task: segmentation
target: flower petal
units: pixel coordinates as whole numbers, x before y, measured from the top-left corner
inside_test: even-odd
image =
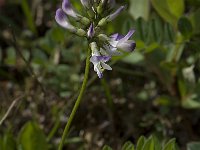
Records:
[[[78,18],[78,15],[74,10],[69,0],[63,0],[62,4],[62,8],[65,13],[70,16],[76,18]]]
[[[98,60],[102,62],[106,62],[110,60],[111,58],[111,56],[96,56]]]
[[[121,52],[117,50],[117,48],[110,45],[104,45],[104,48],[109,55],[112,56],[118,56],[122,54]]]
[[[102,78],[103,76],[103,74],[100,69],[97,69],[96,71],[99,78]]]
[[[75,27],[69,23],[69,21],[65,13],[64,12],[60,7],[59,9],[57,9],[55,17],[56,22],[61,26],[72,31],[76,31]]]
[[[120,7],[113,13],[108,16],[108,21],[112,21],[114,19],[122,12],[125,7],[123,6]]]
[[[107,70],[112,70],[112,68],[108,65],[102,62],[101,63],[102,67]]]
[[[125,36],[119,40],[122,41],[120,42],[126,41],[132,36],[135,31],[136,30],[131,29],[133,30],[129,30],[129,32],[125,35],[127,36]]]
[[[118,33],[116,33],[110,36],[111,40],[119,40],[123,38],[124,38],[124,36]]]
[[[117,46],[117,48],[121,49],[127,52],[130,52],[134,50],[136,46],[136,45],[135,41],[131,40],[129,40],[125,42],[119,42]]]

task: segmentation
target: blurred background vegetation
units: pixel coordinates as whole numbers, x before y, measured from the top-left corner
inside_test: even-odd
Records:
[[[133,38],[137,44],[137,48],[133,53],[114,58],[111,63],[113,71],[104,72],[104,79],[99,80],[91,67],[88,86],[82,103],[73,123],[70,135],[66,141],[65,148],[72,150],[81,149],[100,150],[106,143],[116,150],[127,140],[135,143],[141,134],[147,136],[154,134],[162,142],[174,137],[180,150],[200,150],[200,106],[200,0],[117,0],[118,4],[127,4],[127,9],[113,22],[109,24],[105,30],[110,34],[116,32],[124,34],[131,28],[136,30]],[[83,78],[84,66],[87,44],[86,40],[71,34],[57,25],[54,19],[55,12],[62,2],[58,0],[0,0],[0,121],[0,150],[39,150],[55,150],[62,134],[63,129],[72,108]],[[84,13],[79,0],[71,0],[77,10]],[[5,115],[9,109],[9,115]]]

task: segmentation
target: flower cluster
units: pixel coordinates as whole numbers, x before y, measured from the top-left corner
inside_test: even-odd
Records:
[[[111,58],[113,56],[120,55],[124,52],[130,52],[134,50],[136,46],[136,44],[133,40],[129,40],[133,34],[135,30],[130,30],[125,36],[117,33],[110,36],[108,36],[102,32],[101,28],[109,22],[110,22],[114,19],[123,11],[125,7],[121,6],[113,12],[114,7],[115,8],[116,4],[115,0],[80,0],[84,8],[87,13],[87,17],[80,15],[73,7],[69,0],[62,0],[62,8],[59,8],[56,12],[55,18],[57,23],[64,28],[73,33],[79,36],[86,37],[90,43],[90,47],[92,52],[90,60],[94,66],[94,70],[97,74],[99,78],[103,78],[103,70],[113,70],[110,66],[106,64]],[[81,24],[82,24],[82,28],[79,28],[71,24],[69,20],[69,16],[70,17]]]

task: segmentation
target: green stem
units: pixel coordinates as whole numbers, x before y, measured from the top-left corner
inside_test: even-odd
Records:
[[[59,145],[58,150],[62,150],[64,143],[65,139],[67,136],[72,122],[79,106],[82,98],[83,96],[84,91],[85,91],[88,78],[90,65],[90,48],[88,48],[87,56],[86,60],[86,64],[84,78],[81,89],[80,88],[80,92],[73,108],[67,123],[64,130],[61,141]]]

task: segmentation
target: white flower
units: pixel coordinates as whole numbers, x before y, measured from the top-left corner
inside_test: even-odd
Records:
[[[103,72],[105,69],[108,70],[112,70],[112,68],[108,65],[105,63],[110,60],[111,56],[102,56],[99,52],[96,42],[92,42],[90,45],[92,51],[92,55],[90,59],[90,62],[92,62],[94,66],[94,70],[97,74],[99,78],[102,78],[103,76]]]

